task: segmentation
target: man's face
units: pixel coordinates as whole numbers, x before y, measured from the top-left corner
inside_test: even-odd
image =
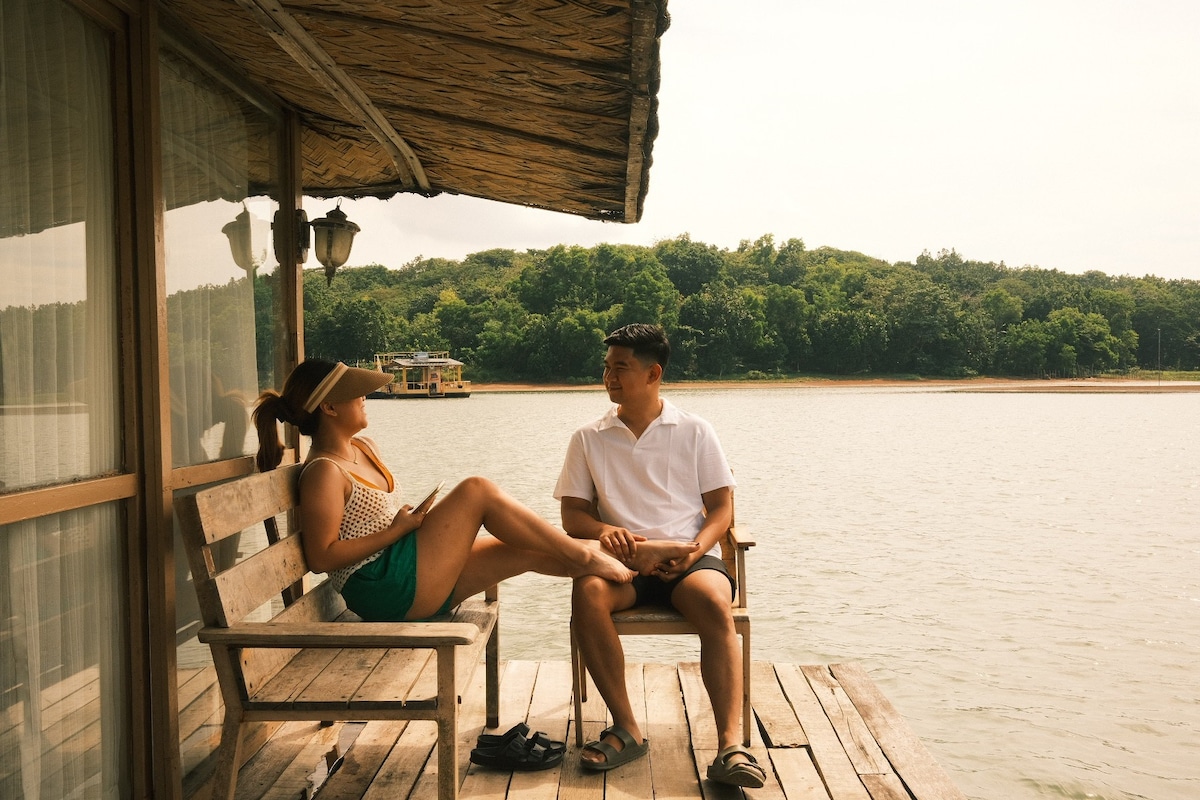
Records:
[[[652,364],[648,365],[636,358],[631,348],[618,346],[610,346],[604,360],[603,381],[610,400],[617,403],[628,402],[636,399],[649,392],[652,381],[651,371],[658,365]]]

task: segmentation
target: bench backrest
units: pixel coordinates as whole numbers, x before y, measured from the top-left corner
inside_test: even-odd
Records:
[[[183,539],[205,627],[229,627],[243,621],[248,614],[299,585],[309,572],[298,530],[286,527],[288,533],[262,550],[225,569],[217,556],[221,543],[258,524],[277,526],[278,518],[293,517],[299,501],[299,478],[302,465],[295,464],[233,480],[184,497],[176,506]],[[301,622],[332,621],[345,611],[344,602],[327,581],[308,592],[297,591],[288,607],[272,618],[276,621]],[[277,672],[295,653],[290,650],[245,651],[231,668],[241,671],[245,690],[251,692]]]

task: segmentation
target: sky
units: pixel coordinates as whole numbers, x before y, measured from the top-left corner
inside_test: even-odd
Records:
[[[771,233],[778,244],[797,237],[810,249],[827,245],[895,262],[951,248],[967,259],[1063,270],[1200,279],[1200,2],[1188,0],[672,0],[670,27],[661,40],[660,122],[642,220],[635,224],[607,223],[462,196],[345,201],[341,210],[362,227],[348,265],[380,264],[395,269],[418,257],[458,258],[490,248],[538,249],[560,244],[590,246],[604,242],[649,245],[681,235],[726,249]],[[323,215],[335,203],[306,198],[310,220]]]

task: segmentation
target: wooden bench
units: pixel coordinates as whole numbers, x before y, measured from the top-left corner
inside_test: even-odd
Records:
[[[240,767],[249,754],[241,752],[246,725],[260,721],[436,720],[438,729],[438,789],[441,800],[458,797],[457,717],[460,692],[481,660],[486,660],[486,710],[488,727],[498,726],[498,602],[495,588],[462,604],[442,622],[365,623],[346,609],[341,597],[327,581],[306,589],[308,572],[297,528],[280,537],[277,517],[296,518],[300,465],[290,465],[267,473],[248,476],[186,496],[176,506],[204,624],[197,637],[210,646],[225,709],[213,780],[213,798],[233,799]],[[222,571],[215,566],[214,551],[222,541],[262,522],[267,527],[267,548]],[[282,596],[282,611],[257,622],[248,616]],[[436,681],[417,680],[431,657],[436,660]]]

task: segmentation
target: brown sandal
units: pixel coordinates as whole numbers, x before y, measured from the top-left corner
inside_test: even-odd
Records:
[[[635,760],[647,754],[648,750],[648,741],[644,740],[640,743],[636,742],[632,735],[622,728],[614,726],[603,731],[599,739],[586,745],[584,749],[589,749],[600,753],[606,757],[604,762],[594,762],[580,758],[582,769],[594,771],[605,771],[613,769]],[[604,737],[612,734],[624,744],[623,749],[619,751],[608,743],[603,741]]]
[[[739,744],[722,749],[707,770],[707,777],[717,783],[748,788],[760,788],[765,785],[766,775],[756,758],[748,749]],[[737,754],[745,755],[746,761],[730,762],[730,757]]]

